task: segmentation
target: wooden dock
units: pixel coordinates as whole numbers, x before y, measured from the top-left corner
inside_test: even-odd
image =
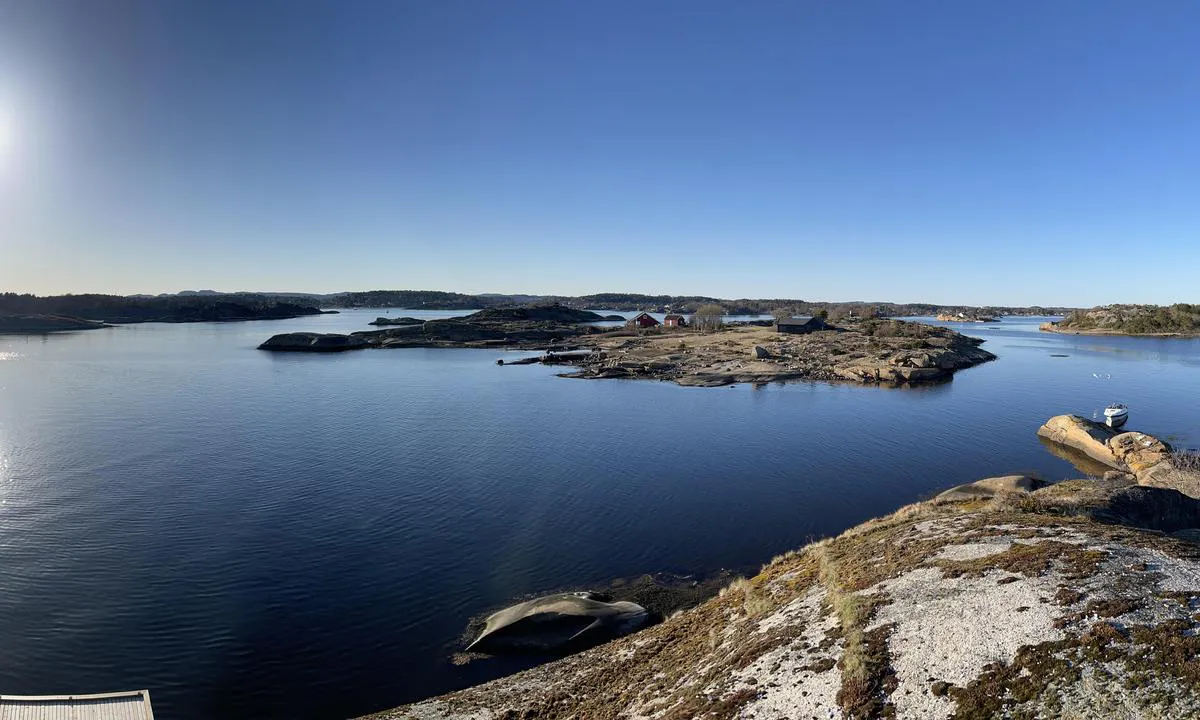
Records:
[[[0,695],[0,720],[153,720],[153,713],[148,690],[97,694],[32,696]]]

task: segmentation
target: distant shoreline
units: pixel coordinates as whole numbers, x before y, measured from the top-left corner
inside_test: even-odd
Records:
[[[1200,338],[1200,334],[1176,333],[1134,333],[1110,329],[1090,329],[1080,330],[1059,328],[1056,323],[1042,323],[1039,327],[1040,331],[1058,334],[1069,335],[1096,336],[1137,337],[1175,339],[1193,339]]]

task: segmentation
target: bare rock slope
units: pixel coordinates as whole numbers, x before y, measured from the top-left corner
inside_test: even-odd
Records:
[[[1009,480],[988,485],[992,498],[923,502],[775,559],[753,578],[734,583],[717,598],[638,634],[502,680],[372,716],[375,720],[542,718],[798,718],[1187,717],[1200,715],[1200,639],[1196,614],[1200,606],[1200,546],[1151,530],[1109,523],[1062,511],[1070,482],[1031,492]],[[1092,510],[1107,508],[1127,483],[1088,488]],[[1194,501],[1171,490],[1158,490],[1185,504]]]
[[[956,371],[995,359],[993,354],[979,347],[983,341],[943,328],[898,320],[846,322],[841,327],[800,335],[780,334],[770,327],[732,326],[715,333],[666,332],[630,335],[615,334],[594,336],[581,342],[595,351],[572,362],[580,369],[570,377],[591,378],[634,378],[666,380],[689,386],[717,386],[742,382],[807,381],[847,381],[872,384],[915,384],[944,381]]]

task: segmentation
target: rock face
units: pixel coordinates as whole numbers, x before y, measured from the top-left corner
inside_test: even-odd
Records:
[[[507,608],[488,617],[485,627],[479,636],[467,649],[476,652],[491,653],[521,651],[554,651],[582,644],[593,644],[640,629],[649,622],[650,616],[644,607],[628,601],[609,603],[594,599],[589,593],[565,593],[538,598]]]
[[[1195,501],[1174,491],[1107,481],[1074,481],[1028,492],[1024,480],[1007,478],[981,483],[998,495],[918,504],[772,560],[757,576],[731,584],[720,596],[636,634],[507,678],[378,714],[373,719],[652,718],[762,719],[813,718],[930,720],[1007,717],[1200,717],[1200,546],[1159,533],[1111,523],[1141,518],[1164,530],[1200,520]]]
[[[1103,465],[1119,470],[1124,469],[1120,461],[1109,447],[1107,442],[1117,434],[1112,429],[1103,424],[1075,415],[1061,415],[1050,418],[1036,433],[1051,441],[1077,450]]]
[[[279,351],[308,352],[334,352],[364,348],[368,347],[367,342],[361,338],[351,336],[335,334],[325,334],[306,332],[296,332],[275,335],[259,346],[260,350]]]
[[[0,334],[39,334],[55,332],[96,329],[111,327],[104,323],[77,318],[51,315],[0,315]]]
[[[1130,474],[1141,485],[1175,489],[1192,497],[1200,498],[1200,471],[1193,465],[1187,468],[1181,464],[1180,459],[1166,443],[1148,434],[1137,432],[1118,432],[1102,424],[1074,415],[1060,415],[1052,418],[1038,430],[1038,435],[1051,442],[1066,446],[1120,473]]]

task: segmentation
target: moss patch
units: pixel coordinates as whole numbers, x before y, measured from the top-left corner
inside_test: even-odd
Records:
[[[1140,694],[1139,703],[1142,707],[1158,706],[1166,709],[1164,716],[1171,717],[1170,708],[1178,701],[1191,702],[1191,696],[1200,691],[1200,638],[1192,633],[1192,623],[1175,619],[1156,626],[1135,626],[1126,632],[1106,621],[1098,622],[1082,635],[1022,648],[1012,662],[1004,665],[994,664],[965,688],[950,688],[950,695],[958,704],[953,718],[961,720],[979,720],[1001,716],[1024,717],[1052,715],[1062,708],[1057,689],[1080,681],[1086,669],[1093,670],[1116,663],[1124,669],[1117,674],[1123,678],[1126,690]],[[1031,705],[1029,712],[1017,712],[1019,706]],[[1115,612],[1122,608],[1113,604],[1107,611]]]
[[[1008,550],[981,558],[961,561],[944,560],[937,563],[947,577],[979,577],[987,571],[998,570],[1034,577],[1046,574],[1055,560],[1063,565],[1063,571],[1068,579],[1077,579],[1090,576],[1098,572],[1100,562],[1108,556],[1106,552],[1084,549],[1077,545],[1054,540],[1049,540],[1031,544],[1016,543]]]

